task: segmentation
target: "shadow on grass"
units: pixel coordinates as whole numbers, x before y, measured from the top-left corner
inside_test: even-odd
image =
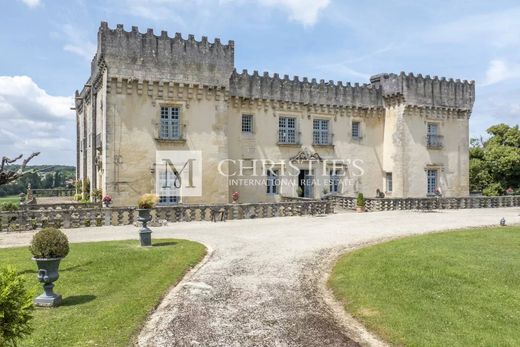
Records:
[[[153,243],[152,247],[172,246],[177,244],[177,242],[171,241],[170,241],[166,241],[168,242],[163,242]]]
[[[93,263],[92,261],[88,261],[88,262],[81,264],[79,264],[72,266],[61,269],[63,268],[60,268],[59,270],[60,274],[62,272],[73,271],[89,265]],[[31,273],[37,274],[38,270],[35,263],[35,267],[31,269],[27,269],[23,270],[17,272],[18,275],[21,275]]]
[[[70,306],[79,305],[87,303],[96,299],[96,296],[92,295],[77,295],[75,296],[69,296],[64,298],[62,302],[61,306]]]
[[[58,271],[61,272],[72,271],[89,265],[93,263],[93,261],[89,261],[82,264],[79,264],[72,266],[61,269]]]

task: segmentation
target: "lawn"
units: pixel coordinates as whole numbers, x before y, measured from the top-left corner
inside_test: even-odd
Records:
[[[127,346],[139,330],[148,315],[171,286],[177,283],[187,271],[202,259],[206,251],[203,245],[191,241],[170,240],[154,240],[154,247],[148,248],[138,247],[138,241],[126,241],[71,244],[70,254],[60,264],[60,277],[56,284],[55,291],[63,296],[63,305],[52,309],[39,308],[35,310],[32,322],[34,329],[32,335],[21,341],[20,346]],[[36,288],[38,295],[41,290],[36,278],[36,267],[27,248],[0,249],[0,265],[12,264],[25,278],[29,288]]]
[[[342,301],[349,312],[382,338],[395,345],[418,346],[511,346],[520,344],[520,227],[483,228],[410,237],[358,250],[341,257],[333,270],[329,283],[337,298]]]
[[[18,196],[14,195],[12,196],[6,196],[0,197],[0,204],[5,203],[19,203],[20,199]]]

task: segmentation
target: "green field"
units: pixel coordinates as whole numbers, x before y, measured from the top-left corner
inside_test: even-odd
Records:
[[[102,242],[79,244],[71,244],[70,254],[60,264],[60,277],[56,284],[55,291],[63,296],[63,303],[61,307],[49,309],[36,308],[32,324],[34,331],[29,337],[20,341],[19,346],[128,346],[148,315],[171,286],[178,282],[188,270],[200,261],[205,254],[204,246],[193,241],[171,240],[154,240],[154,248],[140,248],[137,241]],[[24,248],[0,249],[0,262],[2,266],[10,264],[26,279],[28,287],[34,288],[39,295],[41,288],[36,279],[36,266],[28,249]]]
[[[19,197],[15,195],[11,196],[8,196],[0,197],[0,204],[5,203],[11,203],[9,202],[15,203],[19,203]]]
[[[355,251],[341,257],[333,270],[329,283],[337,298],[342,301],[349,312],[382,338],[395,345],[418,346],[512,346],[520,344],[520,226],[512,227],[484,228],[411,237],[389,242]]]

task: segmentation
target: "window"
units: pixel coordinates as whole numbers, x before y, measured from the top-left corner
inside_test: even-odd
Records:
[[[179,200],[179,197],[177,196],[172,196],[169,195],[165,196],[160,196],[159,199],[159,205],[173,205],[178,204]]]
[[[313,122],[313,144],[324,145],[330,144],[329,137],[329,122],[328,120],[320,119],[314,119]]]
[[[393,190],[393,179],[392,174],[391,172],[387,172],[386,175],[386,192],[392,192]]]
[[[161,107],[160,135],[160,138],[165,139],[180,139],[181,135],[180,130],[180,109],[177,107]]]
[[[427,169],[427,194],[430,195],[435,194],[437,186],[438,186],[438,170],[433,170],[429,169],[428,171]]]
[[[331,193],[338,193],[339,189],[340,176],[341,174],[340,170],[330,170],[329,173],[330,178],[329,189]]]
[[[361,135],[360,122],[356,121],[353,121],[352,124],[352,138],[357,140],[361,139]]]
[[[168,205],[177,204],[179,201],[179,197],[180,193],[179,188],[180,183],[173,172],[166,169],[166,170],[159,172],[159,182],[160,186],[159,197],[159,205]]]
[[[253,131],[253,115],[248,115],[244,114],[243,116],[242,114],[242,132],[245,133],[252,133]]]
[[[277,194],[278,179],[277,175],[277,171],[272,170],[268,170],[267,175],[267,182],[266,180],[267,187],[267,191],[266,189],[267,194]]]
[[[292,117],[279,117],[279,143],[286,144],[296,144],[296,118]]]
[[[432,148],[441,148],[442,146],[442,136],[439,135],[439,125],[436,123],[428,123],[427,126],[427,147]]]

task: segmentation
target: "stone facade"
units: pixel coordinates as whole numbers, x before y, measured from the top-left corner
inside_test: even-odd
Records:
[[[240,202],[278,202],[282,196],[294,197],[303,192],[307,196],[317,198],[337,188],[337,195],[354,196],[358,191],[373,197],[377,188],[386,193],[386,197],[424,197],[439,187],[445,197],[468,196],[468,149],[469,137],[468,124],[475,96],[474,82],[408,74],[380,74],[372,77],[369,84],[363,85],[284,76],[244,72],[240,73],[234,69],[234,41],[222,44],[218,38],[211,44],[205,36],[199,42],[191,35],[185,40],[178,33],[172,39],[164,31],[157,37],[150,28],[144,35],[134,27],[128,33],[120,24],[112,30],[103,22],[99,28],[97,52],[92,62],[91,75],[81,92],[76,92],[78,179],[89,178],[93,188],[101,188],[105,194],[113,195],[115,205],[134,205],[139,195],[155,191],[154,163],[156,150],[201,150],[203,158],[203,192],[201,197],[181,197],[182,203],[228,203],[234,191],[240,191]],[[262,184],[246,185],[236,178],[251,178],[250,167],[256,159],[275,162],[272,168],[279,178],[287,179],[270,194]],[[165,107],[174,107],[179,113],[178,137],[165,139],[161,134],[161,109]],[[282,141],[281,118],[291,118],[294,126],[294,140]],[[249,132],[242,129],[243,115],[252,116]],[[330,184],[331,170],[343,179],[334,187]],[[293,173],[285,173],[279,162],[292,162]],[[324,138],[316,138],[316,127],[325,126]],[[338,171],[329,161],[345,161]],[[254,177],[266,179],[266,172],[261,170]],[[234,177],[227,177],[218,173],[218,167]],[[240,174],[239,160],[246,169]],[[303,188],[307,179],[314,184]]]

